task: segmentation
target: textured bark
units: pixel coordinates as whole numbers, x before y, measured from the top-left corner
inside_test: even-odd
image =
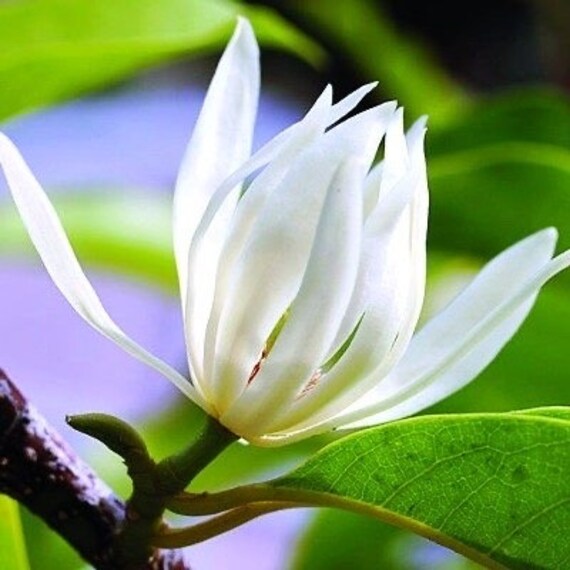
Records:
[[[56,532],[64,538],[88,562],[98,570],[117,570],[123,568],[114,549],[115,539],[124,524],[127,513],[125,505],[73,451],[59,435],[29,403],[7,376],[0,369],[0,492],[9,495],[40,517]],[[139,568],[143,570],[186,570],[190,568],[180,551],[166,551],[156,550],[148,561]]]

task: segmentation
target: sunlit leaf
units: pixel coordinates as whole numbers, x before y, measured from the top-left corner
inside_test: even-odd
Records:
[[[288,49],[313,62],[321,61],[323,54],[319,48],[273,12],[264,8],[246,7],[230,0],[117,0],[111,2],[94,2],[87,0],[22,0],[0,4],[0,119],[41,106],[56,102],[120,79],[148,66],[190,54],[201,53],[222,47],[234,26],[238,14],[246,15],[252,20],[260,41],[276,47]]]
[[[570,490],[567,484],[567,475],[570,470],[570,421],[555,418],[567,416],[559,410],[550,418],[544,410],[522,414],[483,414],[456,416],[431,416],[397,422],[352,435],[327,447],[289,475],[271,482],[270,487],[278,500],[296,500],[308,504],[334,506],[370,515],[412,531],[453,549],[491,568],[534,569],[564,568],[570,558],[570,541],[566,538],[570,520]]]
[[[25,543],[17,503],[5,495],[0,495],[0,568],[4,568],[14,570],[28,570],[29,567],[28,562]]]

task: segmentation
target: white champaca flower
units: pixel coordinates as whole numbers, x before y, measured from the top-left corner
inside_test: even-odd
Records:
[[[83,319],[131,354],[163,373],[187,396],[234,433],[257,445],[280,445],[335,428],[362,427],[405,417],[437,402],[471,381],[512,337],[529,312],[543,283],[570,264],[570,251],[553,258],[556,231],[548,228],[519,242],[488,263],[468,287],[440,314],[414,335],[424,296],[428,194],[423,144],[424,120],[404,132],[402,111],[391,101],[341,121],[375,85],[365,86],[335,104],[328,86],[305,116],[251,155],[251,147],[259,90],[259,52],[250,24],[241,19],[213,77],[179,174],[174,198],[173,235],[191,380],[186,378],[131,340],[110,318],[80,267],[52,205],[11,141],[0,136],[0,161],[17,208],[33,242],[55,284]],[[385,159],[375,167],[371,165],[383,139]],[[243,182],[256,174],[246,189]]]

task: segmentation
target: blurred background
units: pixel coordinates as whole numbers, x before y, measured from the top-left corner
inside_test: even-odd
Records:
[[[405,107],[408,124],[421,115],[429,115],[427,149],[431,196],[429,286],[425,317],[446,303],[485,261],[505,247],[535,230],[554,224],[560,231],[560,247],[570,247],[570,4],[564,0],[470,0],[460,3],[427,3],[416,0],[279,0],[243,3],[218,0],[118,0],[93,3],[83,0],[0,1],[0,120],[56,203],[76,250],[112,316],[139,342],[185,372],[185,355],[170,240],[170,203],[176,171],[216,62],[239,13],[251,18],[262,45],[263,91],[255,142],[256,147],[302,116],[326,83],[333,83],[336,99],[370,80],[380,84],[365,103],[395,98]],[[64,414],[97,411],[121,415],[142,429],[157,457],[172,451],[187,441],[200,421],[200,413],[161,377],[135,361],[86,326],[59,295],[32,252],[1,181],[0,186],[0,365],[73,445],[119,493],[129,489],[118,458],[64,426]],[[393,527],[345,513],[292,511],[266,517],[187,551],[196,570],[251,568],[251,552],[255,551],[256,570],[385,569],[406,570],[475,568],[474,564]],[[548,286],[521,332],[475,383],[437,407],[439,412],[496,411],[569,403],[570,277],[563,275]],[[197,486],[211,490],[285,471],[323,443],[321,438],[277,451],[235,446],[198,478]],[[23,543],[31,570],[81,569],[82,561],[30,514],[22,512]]]

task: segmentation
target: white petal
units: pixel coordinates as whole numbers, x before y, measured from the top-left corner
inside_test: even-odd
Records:
[[[227,406],[233,398],[221,394],[233,386],[245,387],[251,371],[258,360],[266,340],[274,325],[289,306],[297,292],[305,269],[327,189],[339,163],[354,155],[372,158],[380,126],[392,112],[392,106],[383,106],[355,116],[326,134],[293,163],[283,183],[272,193],[258,217],[236,266],[220,321],[216,352],[216,371],[212,380],[220,391],[220,400]]]
[[[343,99],[333,105],[329,117],[328,124],[331,125],[343,118],[355,108],[365,96],[377,86],[377,82],[373,82],[362,86],[348,95]],[[395,107],[395,103],[391,104]]]
[[[367,221],[358,281],[336,345],[341,346],[364,314],[354,339],[344,355],[313,389],[298,401],[288,417],[290,423],[273,426],[280,430],[305,428],[335,415],[377,383],[377,376],[389,370],[404,352],[416,325],[423,300],[425,281],[425,261],[428,195],[423,148],[423,122],[413,127],[408,136],[411,163],[407,175],[385,195]],[[311,417],[309,423],[296,423],[310,406],[319,409]]]
[[[394,275],[381,268],[385,265],[384,256],[395,256],[395,261],[400,260],[403,264],[413,250],[415,285],[417,294],[412,297],[421,307],[425,283],[425,259],[428,206],[428,192],[425,159],[423,149],[423,141],[425,133],[424,121],[420,120],[412,128],[405,142],[404,156],[397,159],[407,166],[398,182],[383,192],[372,210],[365,214],[366,218],[365,232],[368,251],[363,248],[363,260],[361,264],[361,283],[355,290],[353,298],[337,340],[338,345],[349,335],[373,298],[383,299],[381,283],[382,278],[390,280],[397,279],[400,272],[396,268]],[[394,124],[398,130],[403,128],[401,114],[397,113],[389,128],[394,140]],[[396,249],[406,253],[392,253],[388,243],[399,233]],[[366,187],[370,185],[369,176],[377,177],[376,168],[367,176]],[[386,186],[381,180],[376,179],[377,184]],[[399,286],[394,285],[396,291],[402,291]],[[370,274],[375,269],[379,274]]]
[[[212,197],[196,230],[191,244],[188,264],[189,274],[196,277],[190,280],[186,304],[187,342],[191,368],[198,383],[205,375],[203,358],[206,324],[212,306],[214,286],[210,280],[202,279],[202,262],[205,258],[211,271],[207,274],[213,276],[213,266],[219,263],[217,248],[208,247],[209,236],[214,242],[214,246],[218,246],[219,241],[217,232],[211,232],[210,227],[215,224],[221,228],[227,228],[226,213],[235,207],[236,192],[245,178],[272,161],[276,161],[285,164],[292,159],[295,154],[303,151],[322,130],[352,110],[376,84],[371,84],[362,87],[331,107],[332,88],[327,86],[312,108],[303,119],[280,133],[260,149],[221,184]],[[271,175],[277,176],[276,169],[272,169]],[[326,112],[323,126],[322,112]],[[217,314],[212,320],[217,323]]]
[[[187,346],[193,374],[204,393],[211,393],[212,363],[208,364],[208,359],[215,350],[215,338],[221,305],[224,301],[226,281],[233,267],[232,261],[239,252],[248,234],[250,224],[264,202],[265,196],[271,193],[281,181],[292,159],[325,130],[331,107],[332,90],[327,87],[303,120],[290,129],[286,137],[283,132],[267,144],[223,183],[213,197],[194,235],[189,254],[189,289],[186,305],[186,322]],[[223,247],[224,252],[216,252],[214,260],[208,243],[212,226],[219,225],[219,210],[226,210],[229,204],[233,205],[234,196],[230,192],[240,180],[265,164],[268,159],[273,159],[269,166],[256,178],[244,196],[240,199],[232,220],[228,221],[222,216],[227,234]],[[209,279],[203,281],[202,266],[204,262],[209,263]]]
[[[378,204],[380,188],[383,175],[383,161],[381,161],[372,169],[367,177],[364,190],[364,198],[363,202],[364,218],[366,219]]]
[[[251,27],[246,19],[240,19],[234,33],[219,63],[209,88],[179,172],[174,199],[173,220],[173,240],[183,306],[187,292],[188,255],[193,234],[214,191],[250,154],[259,92],[259,50]],[[234,191],[234,205],[239,195],[239,186]],[[231,204],[227,204],[227,215],[231,214]]]
[[[326,101],[329,101],[332,96],[332,88],[328,85],[304,118],[281,132],[258,150],[254,155],[228,177],[217,189],[212,197],[196,231],[194,241],[206,232],[217,212],[224,204],[232,190],[251,174],[260,169],[284,153],[288,154],[287,148],[299,145],[298,150],[302,150],[304,139],[303,134],[297,131],[310,132]],[[329,107],[325,128],[333,124],[354,109],[366,94],[372,90],[377,83],[373,83],[363,86],[350,94],[340,101]],[[382,107],[395,109],[396,105],[392,102],[388,102]]]
[[[312,250],[299,292],[291,306],[289,317],[259,373],[243,393],[238,406],[223,418],[236,427],[239,433],[271,431],[274,422],[280,422],[326,356],[334,339],[353,290],[358,267],[362,227],[362,183],[369,165],[353,160],[341,165],[331,182],[321,214]]]
[[[385,199],[390,190],[405,174],[411,159],[409,154],[422,153],[417,159],[423,161],[425,169],[425,159],[423,155],[423,141],[427,117],[422,117],[415,122],[405,137],[403,129],[403,110],[399,109],[389,127],[385,144],[386,150],[385,159],[375,166],[368,175],[365,186],[364,199],[365,219],[374,211],[380,200]],[[401,209],[400,205],[394,204],[393,208],[397,210]],[[399,198],[407,201],[406,197]]]
[[[293,161],[324,133],[331,110],[331,89],[326,89],[306,116],[298,125],[281,149],[279,153],[254,180],[238,203],[220,259],[215,287],[214,299],[206,331],[204,354],[204,378],[213,378],[216,355],[216,342],[220,316],[227,299],[235,263],[244,247],[257,218],[268,198],[282,182]]]
[[[190,382],[174,369],[149,353],[126,335],[110,318],[81,268],[64,231],[60,221],[48,198],[11,141],[4,135],[0,133],[0,162],[18,211],[32,241],[53,281],[74,309],[90,324],[101,333],[111,339],[129,353],[154,368],[168,378],[185,394],[203,407],[204,403]]]
[[[409,157],[404,128],[403,119],[403,108],[399,107],[396,111],[395,115],[389,125],[386,133],[385,150],[381,183],[380,195],[385,193],[396,184],[405,176],[409,166]]]
[[[488,263],[470,285],[441,313],[429,322],[413,339],[405,356],[391,373],[377,388],[339,418],[337,422],[349,428],[387,421],[411,414],[431,405],[463,387],[483,370],[516,332],[532,307],[540,288],[552,277],[570,265],[570,251],[550,260],[556,240],[556,230],[548,229],[522,240]]]

